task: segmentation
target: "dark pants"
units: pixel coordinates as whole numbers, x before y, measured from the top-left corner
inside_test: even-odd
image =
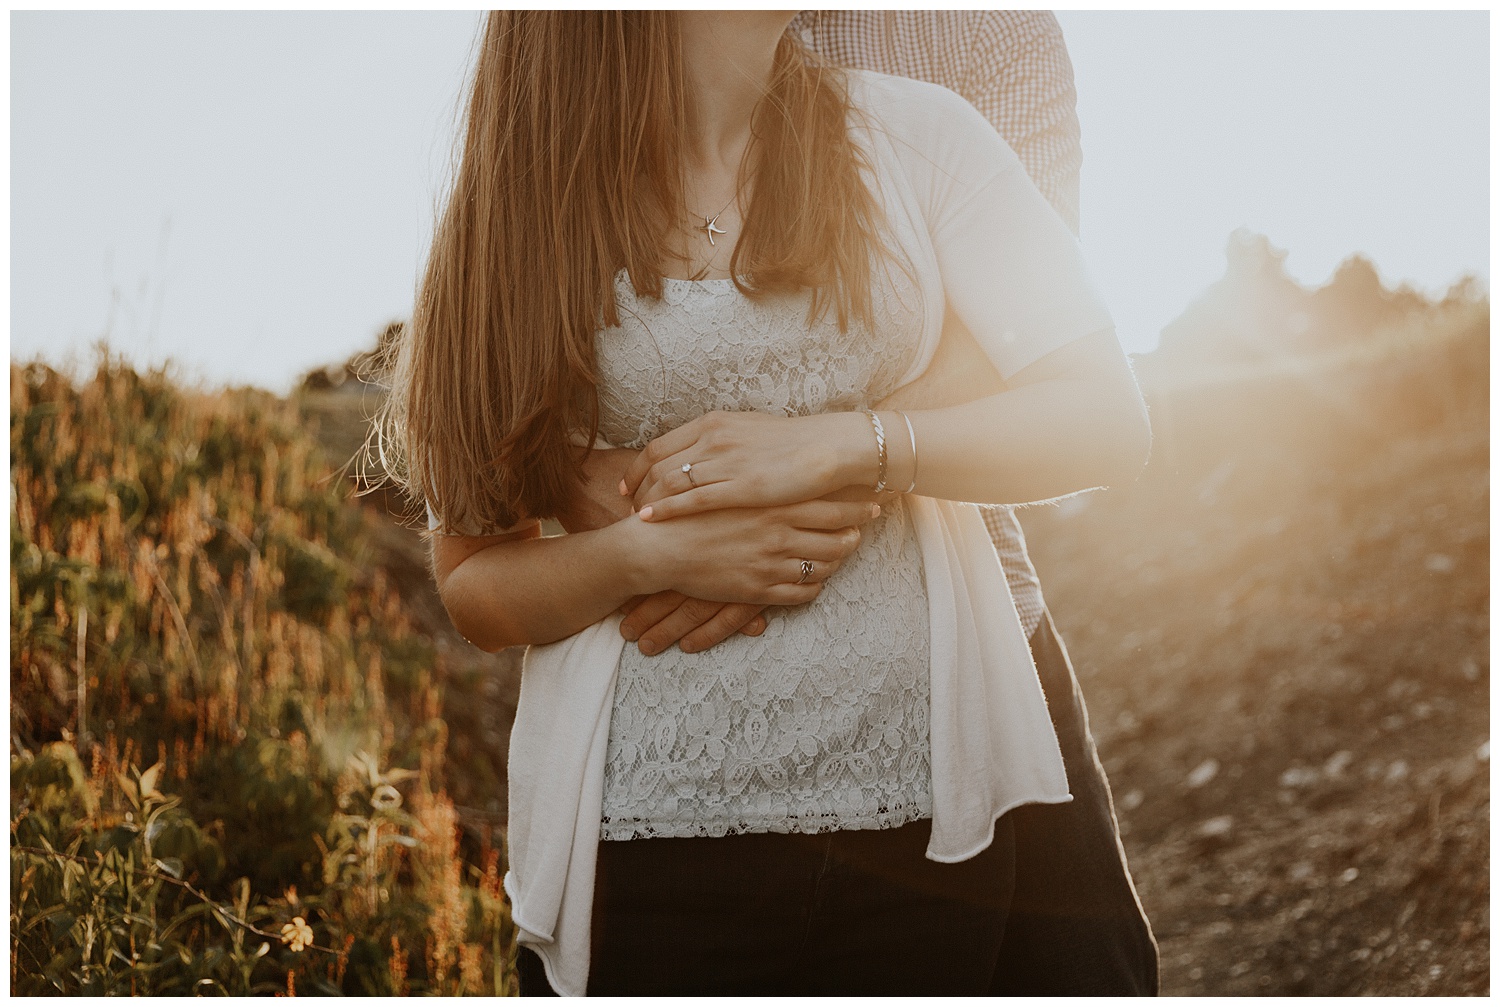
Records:
[[[1061,749],[1074,800],[1061,805],[1025,805],[1009,813],[1016,839],[1016,881],[1010,917],[990,993],[994,995],[1157,995],[1159,987],[1157,947],[1129,874],[1105,774],[1089,729],[1085,705],[1073,668],[1048,614],[1029,641]]]
[[[1157,947],[1128,873],[1108,785],[1090,733],[1081,690],[1050,616],[1045,616],[1030,643],[1066,767],[1073,800],[1063,805],[1026,805],[1003,816],[991,849],[963,864],[946,865],[924,860],[928,822],[886,831],[832,833],[813,837],[756,835],[713,840],[645,840],[601,843],[590,992],[649,993],[989,993],[993,995],[1155,995],[1158,991]],[[550,995],[540,958],[523,947],[518,958],[522,995]]]
[[[589,995],[983,995],[990,983],[1011,897],[1013,844],[1007,819],[1001,819],[994,843],[978,856],[958,864],[943,864],[925,859],[931,823],[923,820],[897,829],[837,831],[816,835],[753,834],[713,839],[650,839],[600,843],[594,903]],[[551,995],[539,957],[523,947],[518,960],[522,995]]]

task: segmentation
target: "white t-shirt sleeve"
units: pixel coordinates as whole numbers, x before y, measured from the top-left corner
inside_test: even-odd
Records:
[[[1112,319],[1096,292],[1073,234],[1031,181],[1016,155],[979,112],[952,91],[923,83],[896,107],[914,132],[903,156],[921,201],[947,302],[1006,379],[1049,353],[1077,339],[1114,327]]]
[[[434,510],[430,502],[426,502],[427,523],[429,532],[437,534],[476,536],[482,533],[473,527],[445,527],[443,521]]]
[[[430,532],[438,532],[442,524],[441,520],[434,511],[430,503],[426,503],[427,526]]]
[[[435,511],[430,502],[425,503],[428,529],[432,534],[472,537],[486,537],[512,534],[539,523],[535,520],[524,520],[509,528],[498,529],[482,527],[472,521],[466,523],[446,524]]]

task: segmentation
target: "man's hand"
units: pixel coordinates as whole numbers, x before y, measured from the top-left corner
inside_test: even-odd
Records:
[[[738,632],[751,636],[761,635],[768,623],[762,607],[732,603],[728,604],[691,598],[674,591],[633,598],[621,610],[626,617],[620,629],[626,640],[635,641],[644,655],[657,655],[677,643],[688,654],[707,650]],[[619,493],[619,484],[638,452],[626,449],[599,449],[592,451],[584,465],[585,481],[582,494],[569,512],[558,519],[569,533],[598,529],[633,514],[630,498]]]
[[[764,632],[768,622],[762,607],[733,603],[727,604],[690,598],[674,590],[633,599],[620,609],[627,615],[621,626],[621,633],[627,640],[636,641],[641,653],[649,656],[661,653],[676,642],[685,653],[695,653],[709,649],[738,632],[748,636],[757,636]]]

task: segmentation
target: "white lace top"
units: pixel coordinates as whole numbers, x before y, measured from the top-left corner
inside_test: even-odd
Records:
[[[605,765],[602,838],[717,836],[748,832],[803,832],[894,827],[932,814],[929,726],[929,617],[920,554],[906,508],[897,502],[866,528],[863,544],[810,604],[775,611],[763,636],[734,636],[708,651],[690,654],[674,648],[651,658],[627,645],[620,659]],[[875,332],[854,324],[844,333],[831,318],[807,325],[808,295],[750,300],[728,280],[666,281],[662,299],[637,298],[623,273],[616,287],[623,324],[595,336],[602,436],[614,445],[636,447],[706,412],[725,410],[797,415],[862,408],[892,391],[917,352],[920,318],[910,281],[885,283],[876,299]]]

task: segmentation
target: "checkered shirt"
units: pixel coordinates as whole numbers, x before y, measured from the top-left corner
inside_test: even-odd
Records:
[[[963,96],[982,113],[1013,148],[1036,186],[1077,234],[1079,218],[1079,173],[1082,161],[1073,71],[1059,23],[1050,11],[804,11],[793,23],[813,49],[844,65],[937,83]]]
[[[1082,159],[1073,72],[1060,26],[1050,11],[803,11],[793,23],[810,47],[841,64],[937,83],[961,95],[981,112],[1015,151],[1034,183],[1076,234],[1079,226],[1079,175]],[[1045,614],[1041,586],[1026,551],[1024,537],[1012,507],[986,507],[981,510],[1001,562],[1026,636],[1031,637]]]

